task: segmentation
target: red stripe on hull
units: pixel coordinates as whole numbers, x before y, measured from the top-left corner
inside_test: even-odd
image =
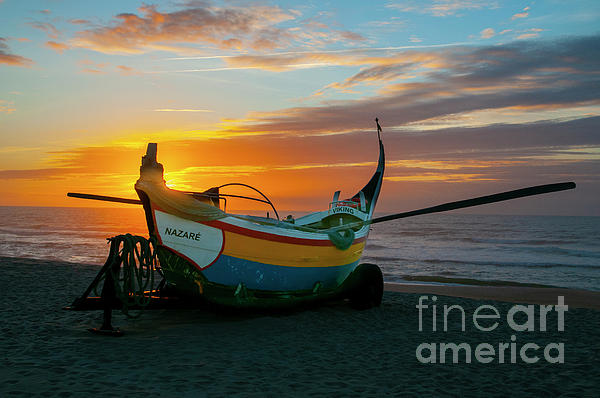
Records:
[[[284,243],[313,246],[334,246],[330,239],[312,239],[292,237],[274,234],[250,229],[223,222],[224,221],[214,220],[213,221],[199,222],[200,223],[220,229],[223,231],[227,231],[260,239]],[[356,244],[366,240],[366,236],[355,239],[352,244]],[[165,211],[153,203],[151,205],[153,210]],[[155,229],[156,227],[156,221],[154,220]]]
[[[292,237],[274,234],[250,229],[238,226],[221,221],[215,220],[212,221],[204,222],[204,224],[227,231],[260,239],[285,243],[313,246],[333,246],[333,243],[328,239],[322,239],[324,240],[302,238]],[[366,237],[354,239],[353,244],[357,244],[366,240]]]

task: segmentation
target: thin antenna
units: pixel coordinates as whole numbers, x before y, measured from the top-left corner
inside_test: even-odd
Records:
[[[376,121],[378,137],[379,141],[381,141],[381,139],[380,134],[382,130],[380,124],[379,126],[379,121],[377,117],[375,120]]]

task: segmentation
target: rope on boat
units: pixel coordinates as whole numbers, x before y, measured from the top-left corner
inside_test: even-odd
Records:
[[[345,229],[341,231],[333,230],[328,231],[328,236],[331,241],[337,248],[341,250],[345,250],[349,248],[352,244],[355,238],[355,234],[354,230],[350,229]]]
[[[156,250],[157,243],[155,236],[148,239],[141,236],[136,236],[128,234],[107,238],[111,245],[112,266],[106,271],[111,273],[114,284],[116,298],[122,302],[122,313],[131,318],[140,317],[142,310],[136,315],[129,314],[129,308],[135,306],[144,309],[151,301],[150,294],[145,294],[146,290],[151,290],[154,285],[154,272],[158,265]],[[104,279],[106,284],[106,275]]]

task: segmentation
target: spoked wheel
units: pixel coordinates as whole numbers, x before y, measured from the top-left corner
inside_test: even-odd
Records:
[[[351,291],[349,297],[352,307],[362,310],[380,306],[382,299],[384,287],[383,282],[383,276],[380,268],[376,264],[362,263],[355,270],[357,280],[355,288]]]

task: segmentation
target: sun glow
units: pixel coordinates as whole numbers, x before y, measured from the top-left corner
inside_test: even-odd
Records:
[[[19,2],[0,0],[0,20],[7,30],[0,40],[0,205],[114,206],[110,204],[65,198],[67,191],[136,198],[133,188],[147,143],[158,143],[158,161],[163,164],[167,186],[184,191],[200,191],[229,182],[244,182],[264,190],[282,207],[305,210],[324,207],[338,189],[351,196],[369,180],[377,162],[377,134],[374,119],[379,117],[386,154],[386,178],[380,204],[417,203],[454,192],[478,193],[486,183],[525,185],[569,179],[588,182],[598,181],[598,123],[600,108],[597,91],[597,24],[576,17],[589,11],[590,0],[562,6],[559,1],[536,5],[536,15],[562,15],[558,18],[533,19],[511,6],[499,4],[486,18],[486,26],[480,26],[483,8],[461,7],[451,10],[403,6],[369,7],[366,2],[349,7],[269,3],[246,8],[230,2],[162,2],[152,6],[139,2],[95,2],[93,6],[72,8],[31,0],[32,7],[21,7]],[[589,197],[598,196],[598,183],[576,190],[577,208],[597,211]],[[397,34],[410,14],[416,17],[412,34]],[[455,24],[458,17],[464,22],[457,32]],[[446,182],[457,184],[450,193]]]
[[[495,181],[498,179],[486,177],[484,174],[447,174],[428,173],[424,174],[420,174],[401,176],[389,176],[384,178],[385,181],[396,182],[404,181],[417,182],[460,182],[483,181]]]

